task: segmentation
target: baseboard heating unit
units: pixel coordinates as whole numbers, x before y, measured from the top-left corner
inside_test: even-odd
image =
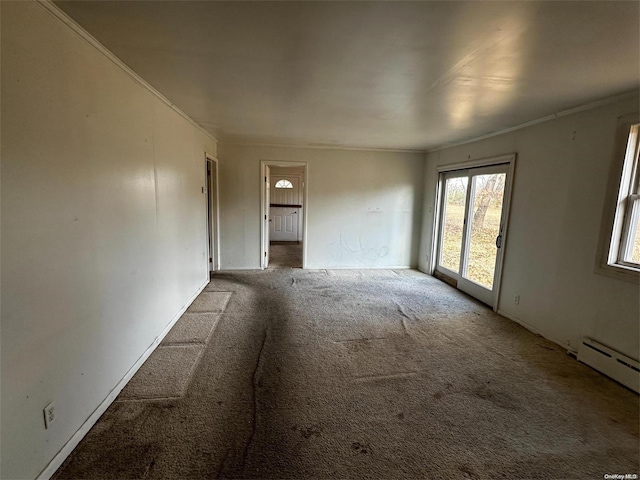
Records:
[[[640,363],[589,338],[583,338],[578,348],[578,352],[577,359],[624,385],[636,392],[640,394]]]

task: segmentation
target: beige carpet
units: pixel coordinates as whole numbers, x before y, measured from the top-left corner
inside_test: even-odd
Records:
[[[481,304],[433,278],[412,271],[336,272],[283,269],[263,272],[233,272],[217,274],[203,294],[234,292],[181,398],[135,402],[115,401],[56,474],[56,478],[83,479],[134,478],[157,479],[260,478],[333,479],[602,479],[605,474],[639,473],[639,396],[568,356],[560,347],[499,316]]]
[[[119,395],[117,400],[138,400],[182,397],[185,392],[191,376],[203,350],[202,345],[170,345],[157,348]]]
[[[161,346],[177,344],[188,344],[192,343],[205,344],[207,343],[220,317],[220,314],[202,312],[204,313],[185,313],[161,342]]]
[[[224,311],[231,296],[231,292],[207,292],[205,291],[200,294],[187,310],[187,313],[207,312],[214,313],[220,313]]]
[[[173,399],[183,397],[204,350],[206,344],[210,338],[221,315],[224,311],[232,294],[231,292],[203,292],[174,325],[157,348],[121,392],[116,401]]]

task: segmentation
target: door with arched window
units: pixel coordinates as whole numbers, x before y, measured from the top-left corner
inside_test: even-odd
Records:
[[[271,180],[270,216],[269,229],[269,237],[271,241],[290,241],[295,242],[299,240],[299,231],[301,224],[302,204],[301,206],[300,178],[296,176],[272,175]]]

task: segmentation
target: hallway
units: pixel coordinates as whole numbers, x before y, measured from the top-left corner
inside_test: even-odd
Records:
[[[269,263],[268,269],[297,268],[302,268],[302,258],[303,246],[302,242],[283,242],[273,241],[270,242]]]
[[[196,306],[223,312],[181,397],[151,400],[117,399],[56,474],[56,479],[311,478],[601,478],[604,472],[638,472],[638,396],[566,355],[558,346],[493,313],[484,306],[435,279],[413,270],[276,270],[218,273],[206,288]]]

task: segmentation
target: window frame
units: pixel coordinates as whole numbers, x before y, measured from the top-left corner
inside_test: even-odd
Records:
[[[279,189],[293,189],[294,187],[291,181],[285,178],[280,178],[282,179],[277,180],[274,185],[274,188]],[[277,185],[282,184],[282,187]]]
[[[615,263],[636,269],[640,269],[640,262],[628,261],[633,251],[634,242],[630,242],[632,238],[637,233],[640,211],[639,170],[638,162],[640,133],[640,124],[631,125],[626,149],[616,215],[616,220],[620,217],[622,222],[621,233],[617,248],[611,247],[616,254]]]
[[[599,249],[602,253],[600,257],[601,261],[596,266],[596,272],[640,284],[640,263],[628,262],[633,246],[631,238],[640,221],[640,167],[638,157],[640,150],[640,116],[636,113],[619,117],[613,160],[611,167],[607,196],[607,206],[604,211]]]

